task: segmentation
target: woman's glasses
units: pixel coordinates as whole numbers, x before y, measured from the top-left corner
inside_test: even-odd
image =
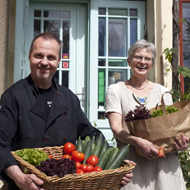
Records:
[[[151,63],[152,62],[152,58],[148,57],[138,56],[131,56],[137,61],[142,61],[144,59],[146,63]]]

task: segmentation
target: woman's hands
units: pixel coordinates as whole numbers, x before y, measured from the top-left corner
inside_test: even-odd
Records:
[[[139,138],[137,142],[138,147],[137,145],[137,147],[141,149],[142,153],[143,152],[146,157],[147,158],[151,160],[152,159],[155,157],[158,157],[158,151],[153,144],[153,143],[147,140],[140,138]]]
[[[183,133],[181,135],[181,141],[178,136],[177,138],[176,136],[176,141],[174,142],[173,143],[175,147],[176,148],[172,151],[170,152],[183,151],[187,150],[187,149],[189,146],[189,138],[185,137]]]

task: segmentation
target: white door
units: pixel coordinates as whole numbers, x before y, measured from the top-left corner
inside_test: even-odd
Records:
[[[90,41],[91,41],[90,48],[91,49],[90,56],[90,72],[91,76],[90,85],[90,113],[89,117],[90,121],[95,121],[97,126],[104,134],[108,140],[111,140],[113,136],[112,132],[109,126],[108,120],[104,118],[105,110],[105,103],[106,91],[109,85],[115,83],[119,81],[124,81],[130,78],[131,72],[129,65],[127,63],[127,51],[132,44],[139,39],[143,39],[146,33],[145,28],[145,2],[139,1],[122,1],[116,0],[112,1],[108,0],[93,0],[91,4],[91,23],[90,27],[91,31],[90,36],[91,36]]]
[[[87,10],[88,4],[79,4],[57,3],[47,3],[31,2],[29,5],[28,27],[27,44],[28,49],[33,38],[37,35],[43,32],[51,32],[58,36],[63,43],[62,52],[62,56],[61,61],[54,76],[54,80],[55,80],[60,84],[68,88],[78,95],[81,102],[81,106],[85,112],[85,103],[84,98],[86,82],[86,74],[85,76],[87,62],[86,57],[86,51],[87,27],[88,29],[87,20]],[[29,64],[27,64],[26,72],[26,76],[30,73]]]

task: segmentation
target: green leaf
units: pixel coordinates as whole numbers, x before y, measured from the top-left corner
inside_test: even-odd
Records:
[[[168,72],[170,71],[170,70],[169,68],[164,71]]]
[[[190,69],[186,67],[182,67],[178,65],[178,72],[182,75],[184,76],[182,77],[189,77],[190,79]]]

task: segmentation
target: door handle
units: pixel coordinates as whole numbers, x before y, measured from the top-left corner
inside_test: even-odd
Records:
[[[85,107],[85,87],[82,87],[82,93],[76,93],[76,95],[82,95],[82,107]]]

